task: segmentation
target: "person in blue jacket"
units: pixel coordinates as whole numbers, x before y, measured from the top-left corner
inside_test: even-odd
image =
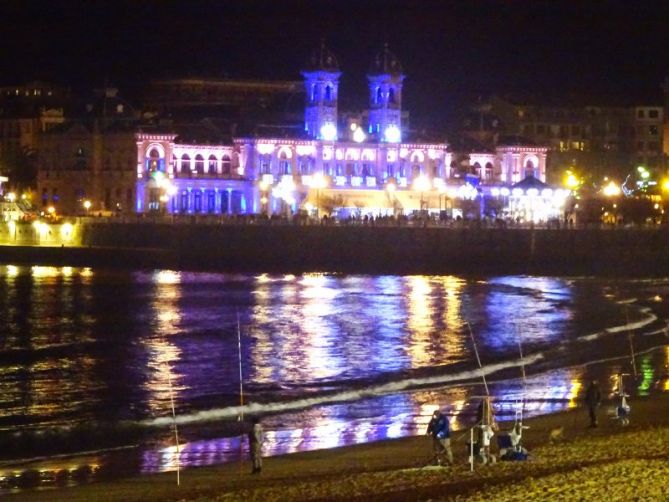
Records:
[[[443,458],[445,453],[450,465],[453,465],[453,456],[450,444],[450,427],[448,419],[440,410],[435,410],[427,428],[427,434],[432,437],[434,456],[438,465],[443,465]]]

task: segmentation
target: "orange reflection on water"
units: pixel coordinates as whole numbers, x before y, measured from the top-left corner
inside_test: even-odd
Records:
[[[47,278],[57,277],[61,275],[61,271],[58,267],[42,266],[32,266],[31,271],[33,278]]]
[[[665,379],[663,387],[664,392],[665,391],[669,391],[669,345],[665,347]]]
[[[179,393],[185,389],[179,385],[180,376],[173,368],[173,364],[181,358],[181,350],[169,340],[169,336],[178,331],[181,314],[179,304],[181,297],[180,272],[162,270],[155,273],[153,277],[156,291],[152,298],[151,307],[156,324],[155,331],[143,339],[148,356],[147,366],[148,370],[148,377],[143,384],[149,396],[148,403],[152,411],[158,415],[170,410],[170,396],[178,401]]]
[[[571,386],[567,395],[567,399],[569,400],[567,405],[568,409],[572,409],[578,406],[578,397],[580,393],[582,386],[582,382],[577,379],[571,379]]]
[[[440,277],[440,281],[444,290],[444,299],[445,307],[443,317],[445,328],[440,342],[446,351],[446,355],[449,360],[464,358],[467,351],[462,331],[463,321],[461,314],[461,294],[462,290],[465,285],[465,281],[453,276]]]
[[[409,331],[410,339],[410,344],[408,349],[412,364],[414,368],[425,366],[432,362],[434,356],[431,353],[431,343],[430,336],[434,328],[434,323],[431,316],[432,310],[430,303],[431,299],[432,287],[427,277],[423,276],[411,276],[406,278],[409,289],[408,301],[409,299],[407,327]]]
[[[7,265],[6,269],[7,271],[7,278],[15,278],[19,273],[19,268],[13,265]]]

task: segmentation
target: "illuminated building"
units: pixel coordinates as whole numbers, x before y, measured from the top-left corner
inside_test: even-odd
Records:
[[[410,214],[418,210],[435,213],[456,205],[454,198],[482,197],[494,185],[510,185],[532,175],[545,182],[546,148],[531,146],[501,146],[492,153],[470,153],[471,164],[483,174],[476,180],[466,180],[460,177],[448,144],[406,140],[402,119],[402,89],[404,76],[400,62],[387,46],[374,57],[368,76],[369,104],[366,124],[351,122],[342,128],[338,110],[340,68],[336,56],[323,45],[314,53],[303,73],[306,94],[303,127],[292,135],[236,135],[228,142],[219,144],[187,143],[174,134],[137,133],[137,185],[136,212],[144,212],[210,215],[240,214],[290,215],[302,209],[312,214],[336,214],[341,217]]]
[[[67,121],[40,134],[37,180],[37,192],[33,201],[34,206],[44,207],[53,206],[58,214],[109,214],[123,212],[132,212],[136,179],[135,174],[137,114],[117,93],[115,88],[100,89]],[[84,205],[86,201],[91,203],[87,209]]]

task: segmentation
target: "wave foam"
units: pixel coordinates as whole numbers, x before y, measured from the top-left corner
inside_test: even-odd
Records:
[[[460,382],[490,375],[506,369],[518,367],[522,365],[529,366],[543,359],[543,353],[537,353],[524,358],[492,364],[481,369],[466,371],[448,375],[442,375],[419,378],[410,378],[370,387],[365,389],[344,391],[332,394],[281,402],[267,403],[252,403],[242,406],[234,406],[210,410],[201,411],[176,417],[176,423],[181,425],[236,417],[243,413],[248,415],[299,410],[318,405],[358,400],[364,398],[374,397],[406,391],[417,387],[456,382]],[[141,421],[141,425],[149,427],[170,426],[175,420],[168,416]]]

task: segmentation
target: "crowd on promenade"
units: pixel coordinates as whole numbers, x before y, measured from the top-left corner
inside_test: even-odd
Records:
[[[423,215],[357,216],[337,217],[325,215],[318,217],[308,215],[304,213],[296,213],[289,216],[276,214],[269,216],[263,214],[235,215],[183,215],[179,214],[163,215],[140,214],[109,217],[95,215],[78,218],[83,222],[87,221],[117,223],[134,223],[141,222],[163,224],[233,225],[237,226],[242,225],[260,226],[264,225],[279,226],[329,226],[352,227],[402,227],[468,229],[539,229],[562,230],[595,229],[611,230],[630,229],[653,229],[662,228],[666,226],[655,223],[644,225],[620,222],[615,224],[594,222],[584,223],[576,221],[572,218],[556,219],[538,222],[509,218],[498,218],[485,216],[481,218],[443,217],[436,215]]]

